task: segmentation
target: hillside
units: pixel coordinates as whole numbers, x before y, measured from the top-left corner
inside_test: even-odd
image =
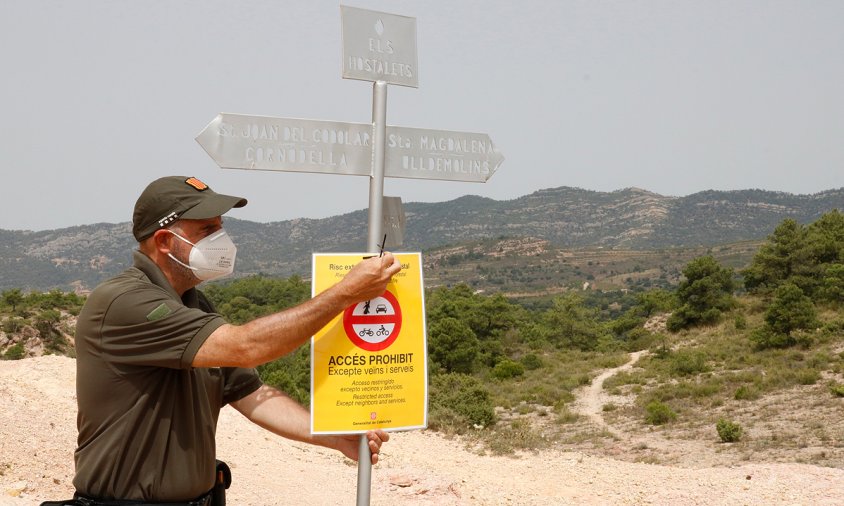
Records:
[[[385,453],[385,473],[373,486],[387,503],[472,504],[803,504],[842,504],[841,469],[844,458],[844,338],[841,308],[844,214],[832,211],[806,227],[788,221],[778,226],[761,248],[755,240],[726,245],[649,250],[556,247],[548,240],[528,237],[483,239],[432,248],[427,254],[434,285],[472,283],[427,292],[428,427],[442,436],[426,432],[396,435],[394,453]],[[70,476],[69,468],[54,465],[72,448],[73,394],[53,392],[69,385],[73,372],[51,370],[46,360],[25,358],[38,353],[26,345],[38,333],[45,352],[72,345],[69,331],[84,297],[57,291],[25,294],[13,289],[3,296],[10,316],[1,318],[0,346],[11,344],[3,356],[22,365],[0,366],[0,415],[0,456],[0,483],[9,496],[32,502],[45,491],[59,494]],[[263,463],[279,455],[293,455],[300,475],[313,468],[349,470],[334,455],[272,440],[227,411],[221,418],[221,455],[249,473],[233,501],[242,504],[274,504],[291,482]],[[230,322],[246,321],[307,297],[306,281],[252,277],[207,287],[207,295]],[[692,256],[710,252],[728,267],[743,266],[755,251],[752,268],[745,274],[746,290],[734,297],[733,273],[708,256],[689,261],[673,297],[661,289],[631,294],[613,290],[540,299],[536,295],[557,295],[562,278],[585,279],[583,289],[677,282],[675,268]],[[308,405],[310,359],[306,349],[264,366],[261,376]],[[304,504],[342,504],[348,487],[306,489],[297,481]],[[53,410],[53,418],[35,416],[41,398],[66,409]],[[501,296],[486,296],[478,286],[493,286],[511,297],[535,297],[517,302]],[[38,421],[22,427],[18,419]]]
[[[831,190],[812,195],[798,195],[757,190],[703,192],[684,197],[668,197],[633,188],[612,192],[599,192],[565,187],[544,190],[503,202],[469,195],[444,203],[406,203],[406,240],[400,250],[427,252],[450,246],[490,259],[496,251],[509,249],[502,241],[533,242],[548,258],[561,258],[575,250],[655,251],[660,250],[705,250],[713,246],[764,239],[785,217],[807,224],[831,209],[844,209],[844,189]],[[87,225],[40,232],[0,230],[0,289],[89,289],[107,277],[127,267],[134,244],[129,223]],[[239,246],[237,274],[241,276],[260,273],[274,276],[309,275],[312,252],[353,251],[364,248],[367,220],[365,210],[323,219],[298,219],[264,224],[228,218],[227,227]],[[574,275],[545,280],[560,285],[591,281],[584,270],[584,275]],[[624,285],[630,271],[608,272],[612,285]],[[514,293],[526,287],[512,286]]]

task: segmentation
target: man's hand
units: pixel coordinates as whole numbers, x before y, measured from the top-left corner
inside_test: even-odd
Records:
[[[382,256],[367,258],[356,265],[336,286],[356,302],[369,300],[382,295],[386,290],[387,285],[393,276],[401,270],[400,262],[389,252],[384,252]]]
[[[360,435],[345,435],[338,436],[337,449],[341,451],[345,456],[355,461],[359,461],[359,449]],[[371,462],[373,465],[378,462],[381,445],[389,440],[389,434],[381,429],[372,431],[368,431],[365,435],[368,441],[369,451],[371,455]]]

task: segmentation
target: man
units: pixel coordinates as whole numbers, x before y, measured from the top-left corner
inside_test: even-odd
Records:
[[[78,318],[76,341],[77,353],[78,447],[75,453],[77,496],[94,502],[125,501],[207,504],[215,478],[215,430],[220,408],[228,403],[253,422],[281,436],[332,448],[355,460],[358,456],[359,436],[311,436],[308,411],[280,391],[261,383],[253,367],[280,357],[296,349],[345,308],[381,295],[401,264],[389,253],[361,261],[339,284],[300,305],[240,326],[227,324],[195,286],[233,271],[236,249],[222,227],[222,214],[248,203],[242,198],[218,194],[197,178],[165,177],[152,182],[138,198],[133,215],[133,234],[139,244],[132,267],[94,289]],[[381,444],[390,438],[383,430],[367,432],[372,464],[377,462]]]

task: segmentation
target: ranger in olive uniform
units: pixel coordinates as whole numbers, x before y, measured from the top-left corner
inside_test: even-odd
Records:
[[[95,504],[117,500],[208,505],[215,480],[215,431],[220,408],[228,403],[255,423],[279,435],[336,449],[355,460],[358,455],[358,436],[311,436],[308,411],[283,393],[262,384],[253,368],[293,351],[346,307],[382,295],[390,278],[400,270],[399,262],[389,253],[362,261],[339,284],[298,306],[239,326],[227,324],[196,286],[203,281],[231,273],[237,250],[222,228],[222,215],[232,208],[246,205],[246,199],[216,193],[196,178],[178,177],[158,178],[143,191],[134,208],[133,234],[140,244],[131,268],[95,288],[79,316],[76,337],[77,357],[78,447],[75,453],[77,498]],[[381,430],[367,433],[373,463],[377,462],[380,445],[390,437]]]

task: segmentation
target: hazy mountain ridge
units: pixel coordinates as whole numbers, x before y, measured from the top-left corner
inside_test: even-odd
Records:
[[[600,192],[568,187],[540,190],[519,198],[501,201],[470,195],[442,203],[404,203],[407,220],[404,251],[417,251],[482,239],[533,237],[561,249],[594,247],[648,250],[675,247],[708,246],[766,237],[785,217],[807,224],[832,209],[844,209],[844,188],[806,195],[758,190],[706,191],[683,197],[664,196],[634,187],[612,192]],[[38,289],[77,287],[90,288],[107,277],[126,268],[131,263],[131,252],[136,246],[129,223],[100,223],[39,232],[0,230],[0,289],[15,287]],[[321,219],[297,219],[263,224],[227,217],[227,227],[239,247],[237,274],[309,275],[312,252],[361,251],[365,246],[367,234],[367,210]]]

